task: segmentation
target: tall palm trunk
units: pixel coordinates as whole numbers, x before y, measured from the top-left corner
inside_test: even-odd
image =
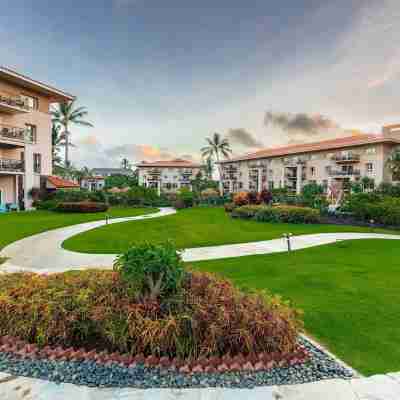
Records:
[[[219,153],[220,152],[216,151],[216,158],[218,166],[219,176],[219,190],[221,197],[223,194],[222,175],[222,167],[220,163]]]
[[[64,136],[65,134],[65,167],[68,168],[69,166],[69,139],[68,124],[66,124],[65,127]]]

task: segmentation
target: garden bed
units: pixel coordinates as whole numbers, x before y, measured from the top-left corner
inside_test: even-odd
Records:
[[[41,379],[61,383],[69,383],[94,387],[172,388],[228,387],[237,388],[252,388],[258,386],[298,384],[336,378],[349,379],[354,377],[354,372],[344,366],[303,338],[299,338],[299,346],[307,352],[308,356],[307,362],[295,363],[291,365],[284,363],[280,366],[276,363],[258,370],[259,362],[264,363],[262,358],[246,361],[239,364],[230,359],[220,360],[220,368],[212,366],[207,372],[195,366],[185,368],[184,364],[179,368],[174,365],[154,366],[154,360],[141,360],[137,362],[132,358],[112,354],[91,352],[80,350],[73,353],[69,350],[47,348],[40,354],[31,346],[25,346],[22,342],[11,344],[10,338],[2,338],[0,350],[0,371],[14,375]],[[241,368],[235,367],[237,363]]]

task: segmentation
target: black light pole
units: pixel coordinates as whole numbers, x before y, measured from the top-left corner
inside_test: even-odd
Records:
[[[292,233],[286,233],[282,236],[284,236],[285,239],[286,237],[288,252],[291,252],[292,248],[291,250],[291,243],[290,239],[292,235]]]

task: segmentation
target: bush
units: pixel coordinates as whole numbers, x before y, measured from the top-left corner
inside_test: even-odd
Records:
[[[258,195],[259,199],[259,203],[268,204],[270,204],[272,201],[272,193],[269,191],[265,189],[263,189]]]
[[[260,204],[260,200],[259,195],[257,192],[252,191],[248,193],[248,204],[253,205]]]
[[[278,298],[261,293],[242,293],[228,281],[219,279],[212,275],[197,272],[189,274],[182,284],[182,292],[178,298],[139,302],[132,296],[131,282],[114,271],[86,270],[47,275],[37,275],[29,273],[4,274],[0,276],[0,336],[10,335],[25,341],[43,346],[83,347],[100,351],[115,352],[185,358],[203,356],[220,356],[266,352],[272,357],[277,352],[285,356],[297,348],[298,334],[302,327],[298,313]]]
[[[315,204],[318,198],[324,193],[324,189],[322,185],[319,185],[315,183],[310,183],[303,186],[302,191],[302,203],[306,206],[311,207],[315,207]]]
[[[299,223],[320,223],[320,214],[318,210],[306,207],[284,206],[258,206],[254,205],[252,206],[244,206],[237,208],[232,212],[232,216],[242,218],[254,219],[258,221],[267,222]]]
[[[400,198],[388,196],[383,196],[376,193],[361,193],[357,194],[353,194],[347,198],[340,211],[349,212],[357,219],[364,222],[371,222],[372,219],[376,223],[391,226],[400,226]]]
[[[58,202],[65,202],[69,203],[74,202],[81,202],[85,201],[89,199],[89,194],[90,192],[86,190],[72,189],[70,190],[57,190],[54,194],[54,195],[53,199],[57,201]]]
[[[183,203],[185,208],[192,207],[194,203],[194,193],[187,188],[182,188],[178,191],[177,196],[177,200],[179,200]]]
[[[226,212],[231,213],[236,207],[234,203],[228,203],[224,204],[225,213]]]
[[[119,256],[114,263],[114,270],[119,272],[123,280],[130,286],[134,288],[139,299],[146,299],[155,300],[161,296],[166,296],[174,294],[180,290],[184,274],[184,266],[180,254],[171,242],[164,243],[166,244],[157,245],[146,243],[131,247],[129,250]]]
[[[205,200],[210,200],[219,197],[219,194],[217,190],[211,188],[207,188],[201,192],[201,198]]]
[[[58,212],[69,213],[91,213],[104,212],[108,210],[108,205],[104,203],[91,202],[87,201],[81,202],[75,202],[71,203],[65,202],[58,203],[54,210]]]
[[[241,191],[243,192],[239,192],[234,195],[233,200],[234,204],[239,207],[245,205],[249,204],[249,199],[248,194],[249,193]]]
[[[42,201],[37,201],[33,202],[32,206],[39,210],[47,210],[51,211],[56,209],[58,202],[54,200],[44,200]]]

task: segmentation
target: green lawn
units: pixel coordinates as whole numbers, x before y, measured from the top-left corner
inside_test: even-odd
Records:
[[[199,262],[192,264],[197,269],[216,272],[228,277],[241,287],[249,287],[268,290],[291,300],[296,307],[304,310],[304,317],[306,330],[331,349],[336,354],[362,373],[369,374],[400,371],[400,347],[398,343],[400,336],[400,247],[397,241],[372,239],[348,241],[289,253],[251,256],[229,259]]]
[[[34,234],[43,232],[48,230],[95,220],[104,219],[106,213],[82,214],[66,214],[47,211],[34,211],[27,212],[0,214],[0,250],[7,245],[15,241]],[[107,213],[111,218],[133,216],[154,212],[158,209],[146,208],[115,208],[108,209]]]
[[[129,222],[99,228],[74,236],[63,243],[64,248],[75,251],[90,253],[118,253],[124,251],[132,244],[144,241],[163,242],[167,239],[172,239],[178,247],[185,248],[249,242],[272,239],[280,237],[286,232],[291,232],[297,235],[301,234],[325,232],[390,232],[382,230],[366,228],[328,225],[305,225],[264,223],[248,220],[233,219],[220,208],[193,208],[180,211],[177,214],[157,219]]]

